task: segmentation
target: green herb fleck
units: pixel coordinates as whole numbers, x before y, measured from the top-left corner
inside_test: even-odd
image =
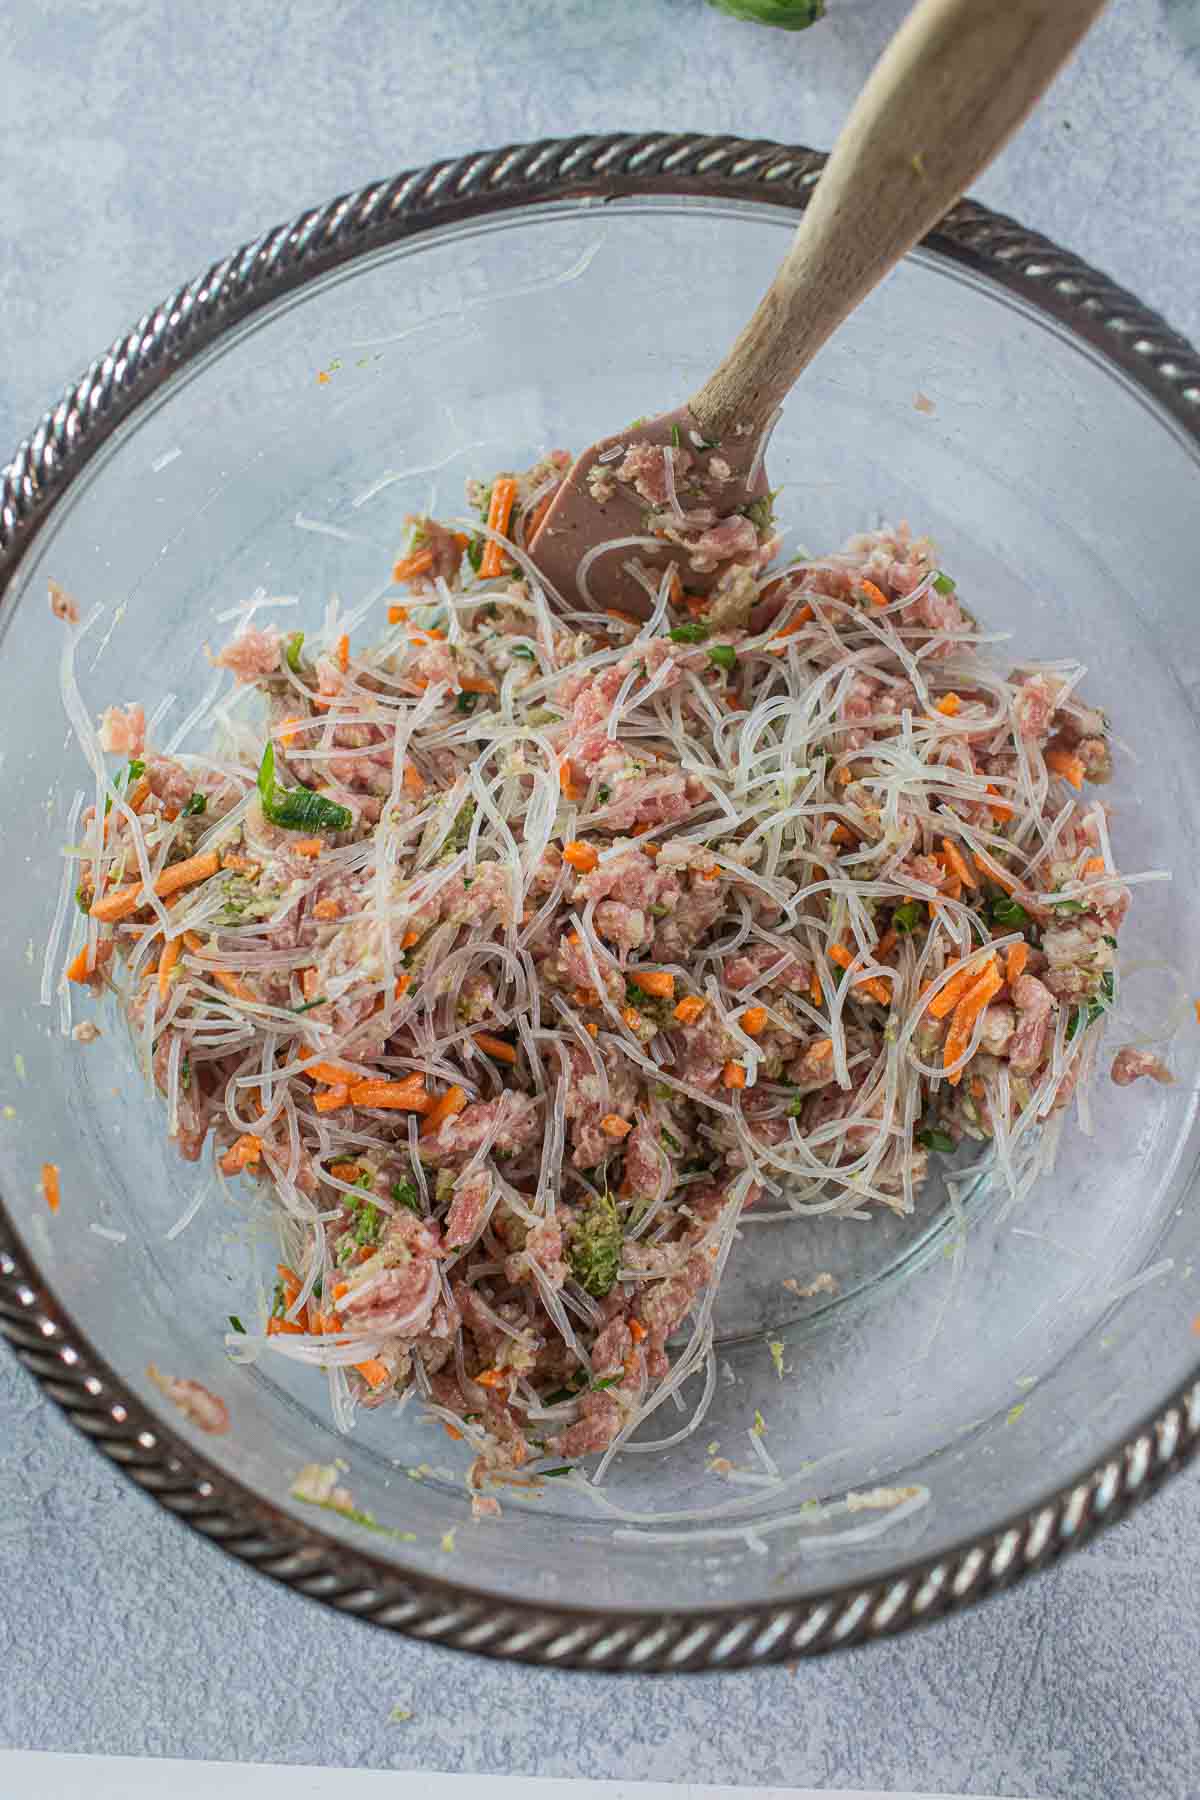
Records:
[[[590,1384],[594,1391],[603,1390],[618,1384],[623,1381],[624,1375],[623,1371],[614,1375],[594,1380]]]
[[[116,777],[114,781],[114,787],[118,790],[127,792],[132,785],[145,774],[145,765],[144,761],[134,759],[128,763],[126,771]],[[105,815],[110,814],[112,803],[112,796],[107,796],[105,804]]]
[[[477,803],[471,798],[465,802],[456,815],[453,826],[447,836],[443,848],[457,853],[467,847]]]
[[[806,1096],[798,1093],[789,1102],[786,1111],[789,1118],[797,1118],[801,1116]]]
[[[698,620],[684,623],[672,628],[668,634],[671,641],[680,644],[698,644],[704,642],[709,635],[709,627]]]
[[[536,1479],[559,1477],[571,1473],[574,1465],[561,1465],[554,1468],[536,1472]]]
[[[301,785],[293,789],[284,788],[276,782],[274,745],[268,740],[259,768],[257,782],[263,815],[269,822],[283,829],[311,831],[346,831],[353,825],[353,816],[348,809]]]
[[[768,1348],[779,1380],[782,1381],[784,1374],[784,1344],[782,1340],[768,1340]]]
[[[1078,1009],[1073,1013],[1066,1030],[1066,1041],[1071,1041],[1082,1023],[1085,1029],[1094,1023],[1109,1010],[1115,997],[1115,984],[1112,970],[1104,972],[1097,993],[1089,999],[1085,1007]]]
[[[328,997],[323,996],[314,999],[292,1009],[293,1012],[298,1016],[323,1005],[328,1004]]]
[[[456,701],[456,710],[460,714],[469,716],[473,713],[477,704],[479,697],[477,693],[464,691],[459,694]]]
[[[770,494],[759,498],[742,509],[745,515],[755,526],[760,535],[765,536],[770,532],[774,519],[773,502],[774,496]]]
[[[610,1291],[616,1280],[623,1237],[622,1227],[615,1203],[607,1192],[602,1195],[589,1195],[568,1229],[566,1245],[568,1261],[574,1278],[593,1297],[602,1298]]]
[[[86,915],[90,912],[90,894],[85,884],[81,883],[76,889],[75,894],[76,903],[79,910]]]
[[[917,1141],[929,1150],[945,1153],[952,1153],[956,1147],[953,1138],[941,1130],[930,1128],[916,1133]]]
[[[289,635],[285,652],[285,659],[288,667],[295,675],[300,673],[300,660],[306,633],[300,630]]]
[[[999,926],[1024,929],[1030,922],[1030,918],[1026,909],[1013,899],[1005,895],[1001,895],[992,900],[989,907],[989,912],[992,923]]]
[[[206,812],[207,804],[207,797],[203,792],[194,791],[182,809],[183,816],[200,816]]]
[[[677,423],[671,426],[671,443],[674,448],[680,448],[682,442],[680,429]]]
[[[232,1329],[239,1334],[246,1335],[244,1324],[237,1315],[229,1315],[228,1320]]]
[[[514,657],[534,662],[536,658],[534,650],[527,644],[517,644],[512,646],[510,653]]]
[[[934,576],[933,587],[939,594],[948,595],[956,591],[956,582],[943,572],[939,570]]]
[[[682,1154],[683,1147],[675,1137],[663,1127],[660,1135],[665,1146],[670,1150],[677,1154]]]
[[[1013,1404],[1006,1415],[1005,1424],[1010,1425],[1015,1424],[1022,1415],[1025,1410],[1025,1402]]]
[[[391,1198],[397,1204],[403,1206],[419,1216],[421,1211],[420,1200],[416,1187],[409,1181],[400,1181],[391,1185]]]
[[[1086,903],[1073,899],[1067,899],[1061,900],[1051,899],[1049,903],[1059,912],[1066,914],[1079,914],[1086,913],[1089,909]]]
[[[726,644],[722,644],[709,647],[707,655],[710,662],[727,672],[731,671],[735,668],[737,661],[737,652],[733,646]]]
[[[601,785],[597,791],[597,800],[599,804],[603,805],[607,803],[611,794],[611,789],[606,785]]]
[[[922,910],[919,902],[909,899],[897,907],[892,916],[892,927],[900,934],[909,934],[918,928],[922,921]]]

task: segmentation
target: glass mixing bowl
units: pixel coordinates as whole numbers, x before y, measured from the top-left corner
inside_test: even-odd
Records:
[[[554,142],[438,166],[342,200],[247,247],[170,300],[92,369],[7,468],[0,497],[5,881],[0,926],[8,1052],[0,1083],[0,1323],[28,1367],[102,1449],[193,1526],[281,1581],[384,1625],[490,1654],[592,1668],[692,1669],[781,1659],[870,1637],[962,1604],[1056,1555],[1154,1486],[1197,1442],[1196,1029],[1171,1047],[1176,1086],[1097,1089],[1090,1138],[1072,1121],[1054,1170],[1015,1210],[984,1182],[956,1221],[933,1183],[912,1218],[745,1226],[719,1306],[719,1380],[703,1430],[669,1451],[620,1457],[595,1504],[559,1480],[503,1499],[503,1518],[473,1522],[459,1447],[411,1410],[363,1416],[348,1439],[333,1431],[321,1377],[289,1365],[234,1366],[223,1347],[227,1315],[254,1309],[254,1280],[275,1258],[203,1172],[178,1160],[116,1019],[87,1047],[67,1033],[92,1007],[38,992],[73,791],[84,782],[58,694],[64,627],[46,604],[48,577],[103,611],[79,658],[86,705],[174,697],[159,730],[171,737],[212,679],[205,648],[230,629],[215,617],[259,588],[300,597],[288,620],[315,621],[333,590],[350,606],[382,592],[406,511],[456,507],[464,475],[520,464],[692,393],[751,310],[778,262],[822,159],[776,146],[663,136]],[[791,534],[818,551],[885,517],[933,532],[970,603],[1030,655],[1087,659],[1087,693],[1110,708],[1121,749],[1111,833],[1124,869],[1171,868],[1173,881],[1136,889],[1108,1047],[1177,1025],[1200,954],[1200,753],[1196,709],[1200,670],[1186,550],[1199,491],[1200,368],[1187,345],[1107,280],[1014,225],[965,202],[845,326],[790,398],[769,456]],[[228,1403],[229,1433],[206,1438],[162,1398],[150,1366],[202,1382]],[[302,1465],[337,1463],[368,1528],[289,1493]],[[785,1484],[723,1481],[705,1465],[718,1454],[755,1469],[754,1414]],[[61,1167],[62,1209],[52,1217],[38,1189],[44,1159]],[[837,1291],[798,1296],[817,1273],[829,1271]],[[185,1230],[169,1228],[204,1193]]]

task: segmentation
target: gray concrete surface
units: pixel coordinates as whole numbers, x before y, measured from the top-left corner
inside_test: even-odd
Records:
[[[245,1572],[161,1513],[78,1441],[7,1355],[0,1356],[0,1741],[14,1747],[439,1769],[1066,1796],[1194,1795],[1200,1747],[1195,1691],[1200,1662],[1200,1485],[1193,1474],[1061,1568],[978,1611],[910,1638],[785,1672],[696,1680],[614,1681],[496,1667],[392,1639],[327,1614]],[[0,30],[0,456],[91,356],[167,290],[233,245],[306,204],[432,156],[544,134],[671,125],[829,144],[877,49],[904,10],[902,0],[834,0],[822,27],[794,38],[721,18],[698,0],[390,0],[259,0],[252,6],[172,0],[9,0]],[[978,192],[1106,268],[1192,335],[1200,334],[1199,55],[1182,0],[1116,0],[1091,42]]]

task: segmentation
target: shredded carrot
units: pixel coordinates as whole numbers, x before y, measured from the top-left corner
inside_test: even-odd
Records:
[[[629,1318],[628,1324],[631,1335],[635,1343],[643,1343],[649,1334],[646,1326],[639,1320],[635,1318]]]
[[[43,1196],[50,1211],[55,1214],[59,1211],[61,1197],[60,1190],[60,1174],[58,1165],[52,1162],[44,1162],[41,1169],[41,1187]]]
[[[630,971],[629,978],[640,990],[653,997],[670,999],[674,997],[674,976],[667,970],[638,970]]]
[[[1194,1003],[1195,1007],[1197,1022],[1200,1023],[1200,999],[1197,999]]]
[[[339,1110],[350,1104],[351,1090],[346,1084],[339,1084],[317,1093],[313,1097],[314,1108],[318,1113],[324,1114]]]
[[[987,794],[997,797],[990,806],[993,819],[999,822],[1005,822],[1013,817],[1013,808],[1000,797],[1000,791],[993,783],[987,783]]]
[[[252,989],[231,971],[220,969],[211,970],[213,980],[232,997],[239,1000],[254,1002],[257,998]]]
[[[1064,779],[1077,790],[1082,789],[1086,773],[1085,765],[1079,757],[1060,747],[1051,747],[1045,751],[1045,760],[1047,768]]]
[[[518,1059],[516,1049],[504,1039],[488,1033],[474,1033],[474,1042],[484,1053],[496,1059],[515,1065]]]
[[[88,947],[86,942],[71,961],[67,968],[66,973],[68,980],[74,983],[83,984],[89,980],[91,972],[88,967]]]
[[[220,1159],[220,1169],[227,1175],[236,1174],[249,1165],[259,1163],[262,1152],[262,1142],[258,1137],[251,1134],[244,1134],[236,1140],[232,1147]]]
[[[706,1003],[705,999],[696,995],[690,995],[680,1000],[674,1009],[673,1016],[681,1023],[687,1025],[693,1024],[701,1015],[705,1009]]]
[[[774,653],[781,654],[788,648],[787,639],[799,632],[808,623],[812,621],[815,615],[811,605],[805,605],[786,625],[778,629],[767,648]]]
[[[960,1000],[980,978],[983,969],[995,965],[994,955],[984,964],[975,963],[970,966],[962,966],[930,1003],[928,1009],[931,1016],[937,1019],[943,1018],[953,1011]]]
[[[447,1091],[432,1107],[421,1129],[422,1136],[437,1132],[444,1121],[455,1116],[468,1105],[468,1097],[466,1091],[460,1086],[454,1083]]]
[[[527,546],[531,544],[544,521],[559,490],[555,488],[539,502],[525,524],[524,537]]]
[[[487,524],[492,530],[503,534],[507,533],[517,494],[517,483],[512,477],[500,477],[493,484],[490,497]],[[500,546],[492,538],[484,546],[478,573],[482,580],[494,579],[502,573],[504,565],[504,556]]]
[[[715,880],[719,878],[722,872],[720,865],[714,865],[707,868],[703,868],[698,871],[700,878],[709,881]]]
[[[392,625],[407,622],[409,616],[408,607],[401,605],[390,605],[387,611],[387,622]]]
[[[349,1291],[349,1284],[346,1282],[339,1282],[334,1285],[332,1291],[332,1298],[336,1302],[345,1296]]]
[[[320,922],[331,922],[340,917],[340,903],[332,897],[326,897],[317,901],[312,909],[313,917]]]
[[[580,840],[572,840],[565,845],[563,851],[563,860],[578,873],[591,873],[598,865],[598,854],[592,846]]]
[[[744,1089],[746,1082],[746,1070],[739,1062],[729,1061],[724,1066],[722,1073],[723,1085],[728,1089]]]
[[[439,1421],[448,1437],[455,1441],[463,1441],[463,1433],[447,1421],[443,1420]]]
[[[411,977],[406,973],[398,977],[395,983],[394,992],[394,997],[398,1002],[403,996],[410,985]]]
[[[330,1165],[329,1173],[336,1179],[352,1183],[356,1181],[360,1172],[358,1165],[352,1162],[340,1161]]]
[[[391,1381],[391,1375],[386,1364],[377,1358],[369,1358],[352,1366],[364,1377],[372,1389],[378,1389]]]
[[[846,786],[850,784],[854,777],[851,769],[847,766],[843,766],[837,770],[834,778],[837,785],[842,786]]]
[[[299,1294],[302,1284],[297,1272],[288,1265],[278,1263],[276,1267],[277,1273],[285,1289],[285,1304],[289,1309]]]
[[[642,1023],[642,1016],[636,1009],[627,1005],[621,1012],[621,1017],[624,1023],[632,1030],[636,1031]]]
[[[1099,875],[1105,873],[1105,864],[1103,858],[1099,856],[1095,856],[1088,859],[1083,866],[1082,872],[1083,876]]]
[[[810,995],[815,1005],[819,1006],[823,1004],[823,989],[818,970],[814,967],[811,974],[809,987]]]
[[[1011,946],[1007,954],[1005,977],[1010,988],[1015,985],[1025,968],[1029,954],[1029,945],[1022,941]]]
[[[305,721],[299,716],[290,716],[277,727],[277,734],[281,743],[285,749],[290,748],[294,742],[297,734],[297,730]]]
[[[341,1085],[354,1086],[364,1078],[354,1071],[332,1062],[318,1062],[307,1067],[303,1072],[312,1081],[326,1085]]]
[[[423,548],[397,560],[393,565],[392,578],[395,583],[404,584],[422,576],[432,569],[434,561],[433,551],[428,548]],[[398,612],[407,618],[407,611],[403,608],[396,608]]]
[[[579,986],[572,991],[572,998],[578,1006],[591,1006],[598,1003],[599,997],[595,990],[588,986]]]
[[[482,1372],[473,1378],[477,1384],[488,1389],[506,1389],[510,1378],[508,1372],[497,1369],[490,1369]]]
[[[420,934],[414,929],[407,930],[401,940],[401,949],[407,950],[416,946],[420,940]]]
[[[593,1021],[586,1021],[584,1028],[590,1036],[594,1039],[598,1037],[598,1026]]]
[[[883,961],[895,947],[898,940],[896,930],[890,926],[876,945],[874,952],[876,960]]]
[[[959,713],[962,703],[961,698],[957,693],[949,692],[935,703],[935,710],[946,717],[955,717]]]
[[[568,801],[577,802],[585,798],[585,790],[575,782],[570,758],[565,757],[560,760],[559,767],[559,778],[560,790]]]
[[[605,616],[612,618],[616,621],[635,629],[639,627],[640,621],[630,614],[620,609],[612,608],[604,608]]]
[[[424,779],[416,767],[411,763],[406,763],[403,775],[403,784],[405,791],[415,798],[421,797],[425,790],[425,783]]]
[[[660,853],[660,846],[652,842],[646,841],[642,841],[639,846],[643,854],[654,860]]]
[[[216,851],[205,851],[166,868],[153,883],[153,893],[162,898],[207,879],[220,868],[220,857]],[[90,916],[103,924],[120,921],[139,909],[144,891],[141,881],[113,890],[94,903],[90,910]]]
[[[615,1114],[608,1114],[601,1118],[599,1122],[600,1128],[606,1135],[615,1139],[624,1139],[631,1131],[633,1126]]]
[[[338,639],[336,647],[336,660],[341,671],[345,673],[348,668],[349,656],[349,637],[344,632]]]
[[[166,939],[159,958],[157,970],[157,982],[159,998],[165,1002],[169,991],[170,976],[182,952],[182,939],[178,937]]]
[[[261,865],[236,853],[227,852],[222,855],[221,864],[222,870],[231,872],[256,875],[259,871]]]
[[[323,839],[317,837],[301,839],[294,841],[291,847],[298,854],[306,858],[315,859],[320,857],[325,849],[325,844]]]
[[[458,679],[458,689],[465,693],[481,695],[494,695],[497,691],[495,684],[486,678],[462,675]]]
[[[831,943],[828,947],[828,954],[831,960],[844,969],[849,968],[854,959],[850,951],[840,943]]]
[[[886,607],[889,603],[888,598],[876,584],[868,579],[864,578],[860,580],[859,585],[863,591],[869,598],[875,607]]]
[[[768,1017],[765,1007],[755,1005],[747,1008],[742,1014],[739,1022],[742,1030],[752,1037],[760,1036],[766,1026]]]
[[[361,1081],[350,1087],[350,1100],[354,1105],[377,1110],[394,1110],[426,1114],[432,1117],[434,1102],[424,1090],[422,1077],[417,1077],[415,1081],[391,1081],[384,1079]]]
[[[806,1055],[819,1062],[831,1057],[833,1052],[833,1044],[831,1038],[824,1038],[816,1042],[808,1048]]]
[[[978,878],[970,861],[952,840],[944,837],[942,841],[943,851],[946,866],[965,886],[975,888],[979,886]]]
[[[854,845],[858,841],[854,832],[844,822],[837,822],[830,833],[831,842],[841,845]]]
[[[947,1068],[961,1056],[968,1047],[978,1015],[1003,985],[1003,979],[994,957],[985,966],[983,971],[957,1002],[944,1048],[943,1065]],[[961,1081],[962,1069],[948,1076],[949,1085],[955,1086]]]
[[[266,1329],[266,1335],[304,1335],[304,1327],[294,1321],[273,1316],[268,1319]]]

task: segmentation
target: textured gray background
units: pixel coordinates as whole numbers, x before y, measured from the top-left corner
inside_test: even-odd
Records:
[[[471,1770],[1071,1796],[1194,1795],[1200,1758],[1195,1678],[1200,1667],[1200,1484],[1193,1474],[1063,1567],[978,1611],[910,1638],[786,1672],[662,1682],[583,1678],[473,1663],[335,1618],[243,1571],[157,1510],[73,1436],[6,1354],[0,1361],[0,1740],[13,1747]],[[671,125],[828,145],[904,0],[830,0],[831,19],[795,38],[720,18],[697,0],[260,0],[248,7],[221,0],[10,0],[0,13],[0,454],[95,352],[182,278],[303,205],[428,158],[541,134]],[[978,193],[1108,269],[1194,337],[1200,334],[1197,104],[1200,100],[1200,0],[1114,0],[1108,17]],[[408,1724],[387,1723],[395,1705],[413,1713]]]

